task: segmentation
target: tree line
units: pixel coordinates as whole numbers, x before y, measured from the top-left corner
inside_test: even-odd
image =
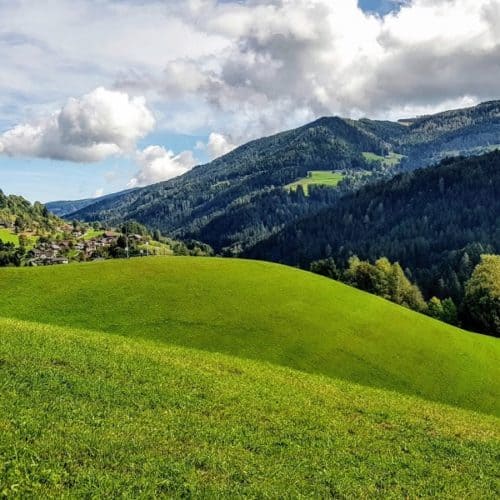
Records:
[[[465,291],[463,301],[457,306],[453,300],[449,297],[443,300],[433,296],[426,302],[418,286],[409,280],[399,263],[392,263],[385,257],[380,258],[372,264],[368,261],[363,261],[355,256],[350,258],[345,269],[338,266],[332,258],[324,259],[312,262],[309,269],[313,272],[343,282],[349,285],[376,295],[400,305],[425,314],[450,324],[467,328],[500,337],[500,255],[483,255],[465,285]]]
[[[443,160],[439,165],[398,175],[392,179],[363,187],[354,193],[348,194],[329,207],[298,222],[293,222],[278,233],[243,253],[245,257],[275,261],[308,269],[312,261],[332,258],[342,270],[348,267],[349,259],[356,255],[362,260],[373,262],[384,256],[392,262],[399,262],[407,277],[417,285],[426,301],[434,297],[443,300],[450,298],[458,306],[464,301],[467,283],[483,254],[500,254],[500,152],[494,152],[476,157]]]

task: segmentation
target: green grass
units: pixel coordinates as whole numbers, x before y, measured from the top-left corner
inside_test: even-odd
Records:
[[[83,236],[83,240],[87,241],[92,239],[99,238],[104,235],[104,231],[102,230],[89,229]]]
[[[328,279],[298,270],[269,263],[224,259],[178,257],[153,258],[34,269],[4,269],[0,271],[1,290],[0,316],[73,328],[81,328],[152,340],[164,344],[184,346],[256,360],[380,388],[388,389],[470,409],[500,415],[500,345],[497,339],[465,332]]]
[[[296,190],[300,184],[304,189],[304,193],[308,194],[308,187],[311,185],[319,185],[335,187],[339,184],[338,183],[345,177],[340,172],[328,171],[310,171],[307,177],[301,179],[286,186],[286,189],[292,190]]]
[[[498,498],[499,419],[383,390],[373,389],[258,362],[96,332],[0,319],[0,496],[22,498],[155,498],[159,497],[232,498],[481,498]],[[83,274],[118,272],[120,265],[79,267]],[[105,323],[115,312],[88,306],[87,315]],[[193,295],[193,304],[208,301],[194,288],[195,283],[185,283],[183,296]],[[148,303],[142,316],[145,321],[157,306],[152,288]],[[168,309],[183,297],[162,296],[164,309]],[[58,280],[43,273],[48,282],[48,293],[52,293]],[[228,271],[215,261],[214,273]],[[286,344],[289,326],[278,340]],[[108,287],[106,294],[113,297],[118,291]],[[252,263],[247,271],[260,272]],[[192,273],[204,271],[195,265]],[[7,283],[13,276],[1,276]],[[312,280],[321,289],[321,280]],[[37,295],[31,295],[38,308]],[[256,320],[255,331],[262,325]]]
[[[386,156],[380,156],[376,154],[369,152],[363,152],[363,156],[367,161],[372,162],[382,162],[384,166],[391,168],[395,167],[400,163],[404,156],[396,153],[391,152]]]
[[[139,250],[142,250],[145,254],[149,251],[149,255],[170,256],[175,255],[170,245],[155,241],[151,240],[148,245],[144,244],[138,245]]]
[[[0,228],[0,241],[1,239],[3,243],[12,243],[17,246],[19,245],[19,239],[18,235],[13,232],[9,229],[4,228]]]
[[[0,239],[5,243],[13,243],[16,247],[19,246],[19,235],[14,232],[10,229],[0,228]],[[28,250],[33,249],[37,242],[38,237],[30,233],[24,233],[27,237],[26,245],[26,249]]]

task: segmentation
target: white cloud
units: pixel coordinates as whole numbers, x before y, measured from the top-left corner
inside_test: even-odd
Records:
[[[60,104],[67,98],[68,87],[77,95],[102,84],[118,92],[145,95],[158,117],[159,126],[165,130],[199,135],[217,131],[205,148],[212,158],[230,150],[230,145],[302,124],[321,115],[365,116],[391,118],[433,111],[499,97],[500,61],[500,0],[398,0],[402,8],[383,17],[362,12],[356,0],[252,0],[228,2],[213,0],[146,0],[135,2],[68,0],[7,2],[0,0],[0,57],[2,61],[0,127],[19,122],[0,137],[0,149],[4,154],[45,156],[83,161],[94,161],[135,148],[135,139],[150,130],[147,125],[116,131],[122,121],[102,121],[100,126],[79,124],[88,122],[87,103]],[[135,180],[143,185],[148,177],[155,181],[166,176],[141,174]],[[179,163],[174,154],[167,151],[165,163]],[[51,115],[43,112],[47,108],[68,110]]]
[[[171,179],[185,173],[196,165],[196,160],[191,151],[185,151],[176,155],[171,151],[159,146],[150,146],[136,153],[136,159],[139,169],[134,178],[129,181],[128,187],[132,187],[143,186]]]
[[[211,35],[198,29],[195,22],[186,22],[175,13],[177,1],[152,0],[130,1],[102,0],[0,0],[0,59],[2,63],[2,75],[0,79],[0,128],[20,122],[50,103],[59,106],[71,95],[80,95],[99,86],[111,87],[116,80],[126,81],[129,74],[159,75],[169,61],[188,57],[199,57],[213,53],[227,44],[227,40],[217,35]]]
[[[149,133],[155,127],[155,120],[142,97],[130,97],[126,93],[107,90],[101,87],[78,99],[72,98],[57,112],[37,121],[16,126],[0,135],[0,152],[12,156],[47,158],[80,162],[97,162],[114,155],[124,154],[133,150],[137,141]]]
[[[179,9],[187,23],[196,16],[197,27],[207,33],[225,37],[232,42],[211,56],[198,57],[167,64],[161,89],[167,99],[187,95],[202,100],[211,111],[211,123],[204,124],[231,134],[238,142],[299,124],[303,120],[326,114],[337,114],[353,116],[395,117],[396,112],[415,113],[422,109],[437,111],[453,103],[472,103],[498,97],[500,46],[500,0],[417,0],[402,2],[399,10],[384,17],[363,13],[356,0],[258,0],[226,3],[199,0],[186,3],[185,9]]]
[[[206,150],[210,159],[212,160],[222,156],[234,150],[237,146],[231,142],[229,138],[222,134],[212,132],[209,136],[208,142],[206,146]]]
[[[104,194],[104,188],[98,188],[94,193],[93,198],[99,198],[103,196]]]
[[[443,108],[445,103],[471,97],[477,101],[497,96],[500,21],[500,0],[387,0],[402,4],[401,10],[383,17],[363,13],[356,0],[248,0],[244,2],[221,2],[213,0],[148,0],[137,2],[62,0],[41,3],[34,0],[19,2],[0,2],[0,55],[2,59],[1,93],[8,104],[14,92],[40,100],[39,89],[43,90],[45,101],[37,103],[36,108],[65,94],[67,88],[115,83],[117,89],[142,93],[169,117],[161,126],[186,132],[202,128],[230,133],[238,141],[298,124],[299,119],[326,114],[393,116],[396,109],[430,107]],[[7,105],[4,118],[13,121],[13,106]],[[199,112],[191,110],[193,100]]]

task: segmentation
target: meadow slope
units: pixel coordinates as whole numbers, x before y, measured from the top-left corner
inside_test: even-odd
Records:
[[[500,345],[496,339],[465,332],[328,279],[298,270],[268,263],[238,260],[203,258],[153,258],[127,261],[115,261],[62,267],[33,269],[25,268],[0,270],[1,293],[0,316],[72,328],[81,328],[226,354],[261,361],[370,386],[392,390],[495,415],[500,415]]]
[[[498,418],[377,389],[373,389],[258,362],[98,332],[0,319],[0,496],[23,498],[193,498],[301,498],[498,498],[498,453],[500,442]]]

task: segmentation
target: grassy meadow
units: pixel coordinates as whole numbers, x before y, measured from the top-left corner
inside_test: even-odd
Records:
[[[0,228],[0,240],[4,243],[12,243],[17,246],[19,245],[19,236],[9,229],[4,228]]]
[[[386,156],[381,156],[374,153],[368,152],[364,152],[363,156],[367,161],[372,162],[381,162],[385,166],[391,168],[396,167],[400,163],[404,156],[393,152],[390,153]]]
[[[342,173],[333,171],[310,171],[307,177],[298,180],[286,186],[286,190],[287,189],[295,191],[300,184],[303,187],[305,194],[308,194],[308,187],[311,185],[321,185],[325,186],[336,187],[338,184],[344,177]]]
[[[498,462],[500,447],[500,351],[497,339],[465,332],[325,278],[275,264],[239,260],[183,257],[158,257],[45,268],[0,269],[0,327],[0,497],[180,497],[231,498],[244,496],[263,498],[331,497],[342,498],[495,498],[499,495]]]
[[[231,259],[176,257],[160,257],[147,259],[119,260],[49,268],[9,268],[0,270],[2,293],[0,316],[55,325],[95,330],[244,357],[372,386],[394,390],[460,406],[500,414],[500,345],[495,338],[465,332],[376,297],[317,275],[275,264]]]
[[[16,234],[13,230],[5,228],[0,228],[0,240],[4,243],[11,243],[18,247],[20,243],[19,234]],[[22,233],[26,238],[25,243],[27,249],[33,248],[36,244],[38,237],[32,232],[26,232]]]
[[[498,493],[499,419],[421,399],[282,368],[270,364],[95,332],[1,319],[0,368],[2,391],[0,402],[0,495],[8,497],[64,498],[138,498],[175,497],[232,498],[244,496],[259,498],[297,497],[376,498],[438,497],[443,498],[494,498]]]

